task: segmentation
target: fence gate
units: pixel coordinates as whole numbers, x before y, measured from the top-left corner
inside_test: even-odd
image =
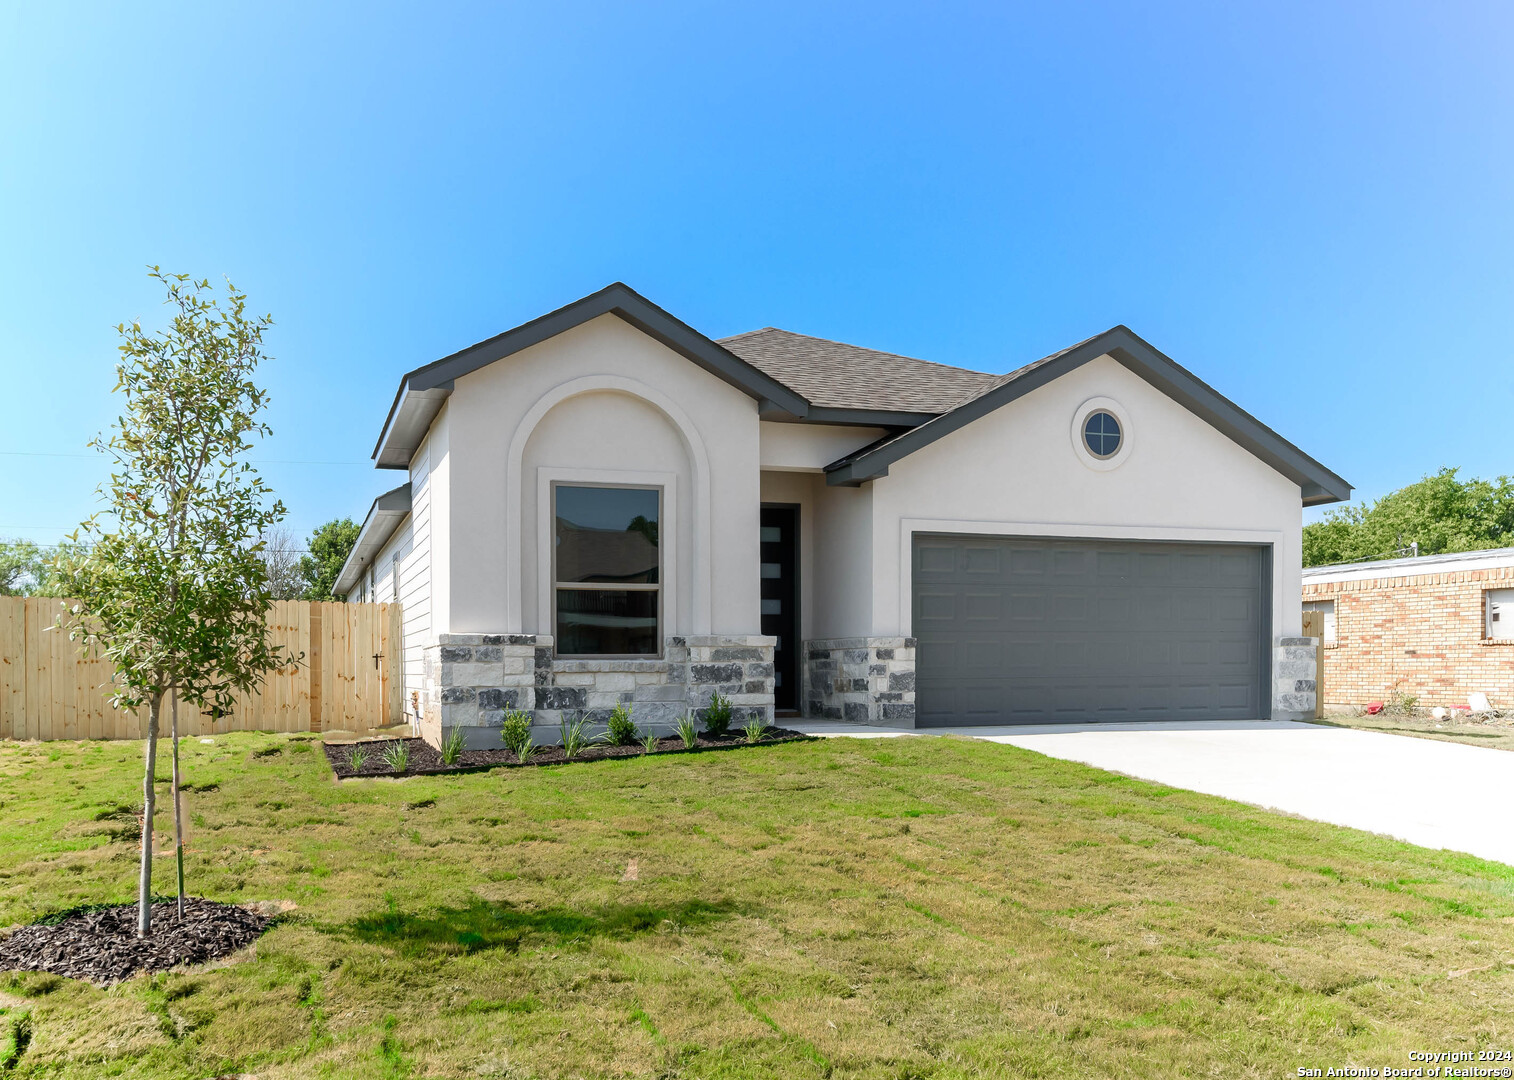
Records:
[[[402,658],[401,605],[395,604],[277,601],[266,615],[272,643],[301,658],[298,665],[267,676],[258,692],[240,697],[231,713],[218,717],[203,715],[189,705],[180,705],[181,734],[206,735],[245,730],[282,731],[368,730],[402,722]],[[52,598],[0,597],[0,739],[136,739],[145,733],[146,709],[131,711],[112,709],[109,700],[113,668],[96,654],[85,654],[54,624],[69,601]]]
[[[1319,639],[1316,651],[1315,688],[1316,694],[1315,718],[1322,719],[1324,715],[1325,687],[1324,674],[1325,669],[1324,626],[1324,612],[1307,610],[1302,612],[1302,636]]]

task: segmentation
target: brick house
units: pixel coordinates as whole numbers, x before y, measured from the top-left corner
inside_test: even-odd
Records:
[[[1514,707],[1514,548],[1500,549],[1303,569],[1302,581],[1303,609],[1323,612],[1325,628],[1324,696],[1326,705],[1359,705],[1388,698],[1395,690],[1418,697],[1422,706],[1466,704],[1469,693],[1481,690],[1498,707]]]

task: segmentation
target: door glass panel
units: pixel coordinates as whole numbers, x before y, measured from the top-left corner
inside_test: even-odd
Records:
[[[764,543],[774,543],[781,542],[782,538],[782,527],[766,526],[760,528],[760,541]]]
[[[770,579],[778,579],[781,575],[781,566],[777,563],[760,563],[760,577]]]

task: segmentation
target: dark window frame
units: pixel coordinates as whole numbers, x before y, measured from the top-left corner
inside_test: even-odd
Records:
[[[1124,444],[1124,434],[1123,425],[1118,417],[1109,408],[1094,408],[1082,420],[1080,435],[1084,448],[1095,458],[1102,461],[1111,459],[1118,455]],[[1102,431],[1095,433],[1089,431],[1090,422],[1099,417],[1107,417],[1114,425],[1114,432]],[[1094,437],[1103,440],[1110,438],[1112,433],[1114,440],[1114,447],[1107,452],[1101,452],[1095,449],[1091,441]]]
[[[665,647],[665,619],[663,585],[666,578],[662,539],[664,527],[665,492],[664,485],[585,480],[553,480],[550,485],[551,589],[551,623],[554,640],[554,655],[561,659],[586,660],[659,660],[663,658]],[[561,487],[576,488],[654,491],[657,496],[658,559],[656,583],[610,583],[562,582],[558,578],[557,491]],[[563,589],[577,591],[618,592],[652,592],[656,594],[656,625],[654,637],[658,647],[654,653],[565,653],[560,647],[558,596]]]

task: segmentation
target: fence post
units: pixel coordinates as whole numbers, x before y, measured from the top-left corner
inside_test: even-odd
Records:
[[[310,624],[308,657],[310,685],[309,702],[309,731],[319,734],[323,729],[322,677],[323,673],[324,603],[312,602],[310,606]]]
[[[1302,613],[1301,628],[1303,636],[1318,639],[1315,656],[1315,719],[1322,719],[1324,715],[1323,707],[1325,686],[1324,681],[1324,613],[1317,611],[1307,610]]]

